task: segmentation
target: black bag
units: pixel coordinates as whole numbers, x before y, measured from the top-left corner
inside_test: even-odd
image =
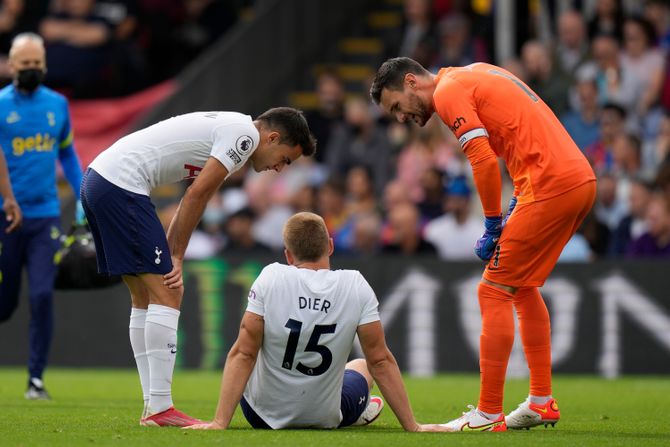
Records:
[[[58,264],[58,270],[55,282],[55,288],[60,290],[77,289],[94,289],[107,287],[115,285],[122,281],[120,276],[108,276],[97,272],[96,252],[93,238],[86,225],[73,225],[68,234],[61,236],[61,247],[54,256],[54,262]]]

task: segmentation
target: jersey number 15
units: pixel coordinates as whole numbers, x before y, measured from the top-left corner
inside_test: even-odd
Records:
[[[332,353],[326,346],[317,344],[322,334],[331,334],[335,332],[336,324],[328,325],[315,325],[313,331],[305,348],[305,352],[316,352],[320,354],[322,358],[321,363],[315,366],[307,366],[300,362],[296,365],[296,369],[303,374],[311,376],[318,376],[324,374],[328,369],[332,363]],[[285,325],[290,331],[282,363],[282,368],[290,370],[292,369],[302,327],[302,322],[290,318]]]

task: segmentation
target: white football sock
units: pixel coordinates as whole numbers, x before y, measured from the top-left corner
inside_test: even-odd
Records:
[[[149,365],[146,351],[145,336],[145,324],[147,309],[131,308],[129,331],[130,341],[140,378],[141,385],[145,406],[148,401],[150,394],[150,380]]]
[[[542,405],[548,402],[552,397],[551,395],[547,396],[536,396],[530,395],[529,398],[530,398],[530,402],[536,405]]]
[[[166,410],[172,406],[171,385],[177,350],[177,329],[180,312],[170,307],[154,304],[150,304],[147,311],[145,330],[145,338],[150,374],[150,394],[149,407],[151,414],[159,413]]]

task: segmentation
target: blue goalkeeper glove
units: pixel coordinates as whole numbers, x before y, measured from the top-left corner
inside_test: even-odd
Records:
[[[488,261],[493,255],[496,246],[502,231],[502,216],[498,216],[494,217],[485,217],[485,232],[477,241],[474,249],[477,256],[484,261]]]
[[[75,224],[78,225],[85,225],[87,222],[86,216],[80,199],[76,201],[75,218]]]
[[[517,197],[512,197],[509,204],[508,211],[505,217],[502,222],[501,227],[504,228],[513,211],[514,210],[517,203]]]

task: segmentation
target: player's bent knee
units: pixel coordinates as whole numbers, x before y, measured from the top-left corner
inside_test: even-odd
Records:
[[[361,374],[367,380],[369,387],[372,387],[374,381],[371,374],[368,369],[367,364],[367,360],[360,358],[349,361],[345,366],[345,369],[353,370]]]

